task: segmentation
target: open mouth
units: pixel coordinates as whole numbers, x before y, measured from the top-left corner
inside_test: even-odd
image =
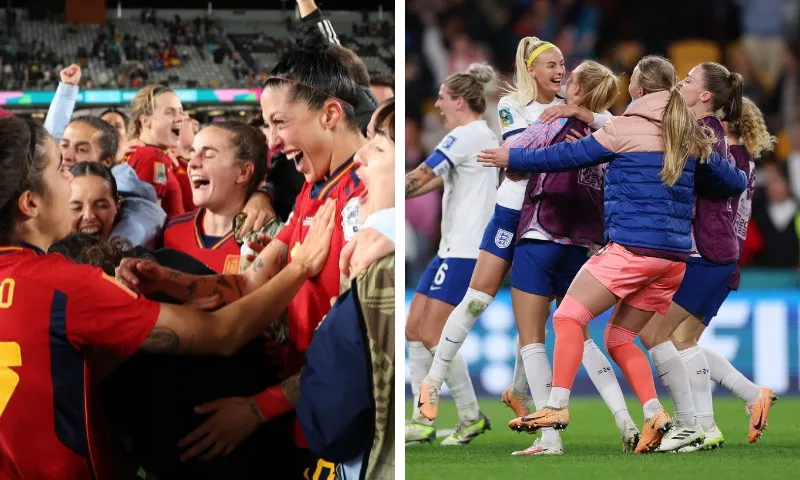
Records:
[[[99,235],[101,231],[101,226],[97,225],[89,225],[87,226],[83,226],[79,229],[80,233],[91,235]]]
[[[552,83],[560,88],[563,80],[563,77],[557,77],[559,78],[552,79],[551,82]]]
[[[288,159],[294,162],[297,171],[301,171],[303,166],[304,155],[302,151],[296,150],[298,151],[284,152],[284,153]]]
[[[197,190],[201,189],[206,188],[210,185],[210,181],[206,178],[198,175],[191,175],[190,180],[191,180],[193,189]]]
[[[181,126],[182,125],[176,125],[178,126],[173,126],[171,129],[171,133],[177,138],[180,136]]]

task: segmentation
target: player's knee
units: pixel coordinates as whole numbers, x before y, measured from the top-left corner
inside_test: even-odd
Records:
[[[405,333],[407,341],[417,341],[421,340],[421,330],[419,322],[412,322],[408,321],[405,326]]]
[[[607,351],[611,354],[614,349],[621,346],[633,343],[636,337],[636,333],[619,326],[609,323],[606,327],[604,335],[604,344]]]
[[[560,324],[573,323],[579,325],[583,330],[594,317],[586,308],[585,306],[572,296],[566,295],[556,311],[553,319],[554,329],[558,330]]]
[[[647,326],[639,333],[639,337],[642,344],[647,350],[651,349],[666,340],[659,341],[657,329],[649,328]]]

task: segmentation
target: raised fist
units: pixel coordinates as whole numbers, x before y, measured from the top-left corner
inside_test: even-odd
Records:
[[[60,74],[60,78],[62,82],[74,86],[78,86],[81,78],[81,67],[75,64],[73,64],[61,70]]]

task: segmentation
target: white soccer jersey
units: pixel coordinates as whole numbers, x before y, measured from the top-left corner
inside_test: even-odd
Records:
[[[443,178],[444,190],[442,203],[441,238],[438,255],[442,258],[478,258],[479,247],[483,232],[492,215],[496,198],[497,169],[482,166],[476,159],[482,149],[497,148],[499,144],[497,137],[484,120],[477,120],[465,125],[454,128],[438,145],[434,153],[425,163],[438,175]]]

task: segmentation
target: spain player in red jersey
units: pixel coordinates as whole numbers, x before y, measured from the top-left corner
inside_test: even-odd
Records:
[[[180,132],[184,119],[183,107],[177,95],[171,89],[158,85],[149,85],[138,91],[131,104],[132,112],[127,134],[132,138],[137,138],[145,145],[137,148],[127,156],[126,161],[133,167],[140,179],[152,185],[155,189],[161,205],[169,217],[185,213],[183,193],[175,171],[176,165],[167,150],[177,146]]]
[[[237,302],[212,313],[156,303],[134,293],[98,269],[73,263],[60,255],[43,253],[54,243],[70,233],[69,197],[71,176],[64,166],[54,139],[41,127],[17,118],[0,118],[0,253],[0,479],[88,480],[118,478],[103,448],[108,444],[96,428],[97,414],[91,389],[93,368],[87,363],[87,355],[99,347],[124,358],[137,351],[229,355],[256,336],[287,307],[288,299],[325,264],[334,223],[334,204],[324,206],[296,260],[261,288]],[[220,282],[221,290],[240,290],[237,278]]]
[[[273,70],[262,91],[261,104],[270,148],[286,155],[305,176],[306,183],[298,198],[289,222],[281,233],[261,252],[251,268],[242,275],[245,293],[256,287],[285,265],[293,263],[299,245],[307,235],[310,220],[325,200],[334,199],[336,204],[336,227],[327,264],[319,276],[307,282],[293,299],[288,308],[290,323],[287,373],[290,377],[279,386],[271,388],[256,397],[263,418],[272,418],[292,410],[299,394],[298,383],[304,355],[316,327],[330,308],[331,299],[339,296],[340,272],[337,259],[345,242],[353,237],[358,227],[360,195],[365,187],[355,174],[353,156],[366,143],[357,125],[353,106],[358,100],[358,88],[343,64],[330,50],[330,45],[314,26],[301,31],[296,49],[286,54]],[[190,447],[184,457],[191,458],[211,448],[231,448],[257,428],[258,423],[242,422],[236,427],[230,426],[234,419],[246,418],[246,398],[219,399],[203,409],[213,416],[185,439],[184,446]],[[186,284],[196,285],[198,296],[214,292],[215,277],[197,277],[167,271],[150,262],[129,260],[123,262],[123,276],[133,285],[151,291],[161,291],[183,300]],[[300,427],[296,425],[295,439],[300,448],[307,448]],[[331,464],[320,460],[318,465],[325,476],[332,468]],[[312,467],[309,477],[320,477]],[[228,301],[235,299],[236,295],[224,298]]]
[[[233,222],[238,213],[242,211],[248,198],[254,193],[265,176],[267,148],[264,135],[257,129],[241,122],[228,121],[213,124],[203,129],[195,137],[190,151],[189,174],[194,203],[198,208],[191,212],[168,219],[163,235],[163,246],[185,252],[218,273],[238,273],[240,248],[234,237]]]

